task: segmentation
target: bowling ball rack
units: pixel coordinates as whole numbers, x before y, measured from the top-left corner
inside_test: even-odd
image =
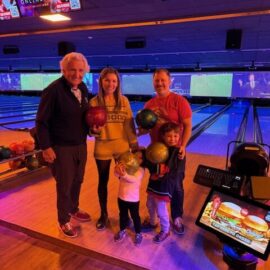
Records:
[[[42,152],[42,150],[35,150],[21,155],[17,155],[13,157],[7,158],[9,159],[4,159],[0,161],[0,165],[6,163],[19,159],[23,159],[32,156],[36,156],[37,154]],[[3,171],[1,172],[0,170],[0,176],[6,175],[12,172],[17,171],[23,171],[21,170],[27,168],[25,167],[21,168],[15,169],[11,169],[11,168]],[[39,169],[40,169],[44,166],[41,165],[41,166],[33,170],[29,170],[25,171],[23,172],[27,174]],[[0,169],[1,171],[1,167]],[[1,182],[1,178],[0,180]]]

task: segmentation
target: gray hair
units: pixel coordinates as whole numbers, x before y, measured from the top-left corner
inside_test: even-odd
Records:
[[[65,55],[61,61],[60,62],[60,67],[63,74],[63,71],[69,64],[70,63],[76,60],[82,61],[84,64],[84,71],[85,73],[90,71],[90,68],[87,60],[83,54],[75,52],[71,52],[71,53]]]

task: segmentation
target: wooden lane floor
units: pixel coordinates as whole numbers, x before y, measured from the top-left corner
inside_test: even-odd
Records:
[[[76,253],[71,250],[70,251],[44,241],[32,238],[23,233],[8,229],[0,225],[0,235],[1,233],[0,245],[1,269],[5,270],[42,269],[46,270],[53,269],[59,269],[72,270],[76,269],[107,270],[121,270],[123,268],[106,263],[87,256]]]
[[[114,265],[123,269],[166,269],[170,270],[179,269],[229,269],[222,259],[222,245],[215,236],[198,228],[194,223],[204,200],[209,190],[193,183],[192,179],[199,163],[224,169],[225,161],[224,157],[188,154],[187,159],[187,169],[185,183],[185,213],[184,217],[186,232],[184,236],[177,236],[172,232],[169,238],[160,244],[154,244],[152,240],[154,232],[143,234],[144,238],[140,247],[135,247],[133,243],[134,232],[129,229],[127,238],[118,244],[113,241],[113,236],[118,230],[118,215],[117,202],[118,180],[111,171],[111,175],[109,183],[109,192],[108,205],[111,227],[106,231],[96,232],[95,224],[99,216],[99,212],[97,192],[97,172],[93,156],[93,140],[88,140],[88,160],[85,177],[85,181],[82,188],[80,207],[90,213],[92,217],[92,222],[82,223],[79,236],[73,239],[66,238],[60,233],[57,227],[55,183],[49,172],[45,170],[43,175],[27,175],[30,179],[23,184],[10,190],[6,190],[0,193],[0,225],[11,230],[22,232],[28,235],[25,241],[31,244],[34,239],[45,242],[59,250],[71,250],[78,255],[90,257]],[[142,220],[147,214],[145,205],[146,199],[145,191],[147,183],[148,174],[146,172],[141,190],[141,202],[140,207]],[[266,262],[260,260],[257,270],[270,269],[270,259]],[[4,136],[1,131],[0,139],[11,140],[19,132],[10,132]],[[22,269],[31,269],[31,260],[25,260]],[[1,257],[6,256],[5,251],[1,251]],[[43,260],[37,256],[33,260]],[[74,262],[71,255],[70,264]],[[7,255],[9,251],[7,242]],[[88,269],[83,267],[79,269]]]

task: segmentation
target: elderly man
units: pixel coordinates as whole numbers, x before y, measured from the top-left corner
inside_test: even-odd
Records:
[[[42,95],[37,114],[36,123],[38,141],[43,153],[44,160],[49,163],[54,177],[56,181],[58,220],[60,229],[67,237],[77,237],[77,231],[70,221],[71,217],[81,222],[90,220],[89,214],[79,209],[79,198],[81,186],[83,180],[87,156],[87,148],[86,141],[88,128],[84,120],[85,113],[88,108],[88,93],[86,85],[82,81],[84,74],[89,71],[89,66],[87,60],[82,54],[73,52],[68,54],[61,60],[60,65],[63,76],[51,83],[48,87],[43,90]]]

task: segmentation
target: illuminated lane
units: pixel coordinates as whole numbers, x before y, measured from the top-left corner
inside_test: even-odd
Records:
[[[192,118],[192,125],[193,127],[201,122],[212,115],[220,110],[221,110],[222,107],[224,107],[224,105],[214,105],[204,108],[201,110],[193,113]]]
[[[239,103],[235,104],[219,118],[217,120],[214,124],[207,129],[186,148],[188,152],[204,154],[218,155],[222,156],[226,156],[227,146],[230,141],[235,140],[247,105]],[[194,114],[195,118],[197,116]]]
[[[257,107],[257,109],[259,120],[260,125],[262,134],[263,142],[264,143],[270,145],[270,108],[266,107]]]
[[[8,112],[0,113],[0,122],[2,122],[2,119],[8,118],[12,120],[15,117],[23,117],[27,115],[35,115],[37,111],[38,110],[29,110],[31,111],[24,110],[26,111],[16,112]]]
[[[208,154],[225,155],[228,142],[235,139],[242,117],[245,107],[240,105],[235,105],[219,118],[216,123],[215,123],[205,131],[188,147],[188,151],[192,152]],[[20,121],[35,118],[35,109],[25,108],[24,111],[15,113],[6,108],[2,110],[0,108],[0,117],[10,114],[10,118],[6,117],[3,119],[0,118],[0,123],[5,125],[1,129],[7,128],[8,129],[18,129],[31,128],[35,126],[35,120],[25,122],[9,124],[6,125],[3,123],[7,122]],[[214,105],[200,109],[202,110],[194,112],[192,122],[193,126],[199,123],[221,109],[222,105]],[[135,118],[138,111],[143,108],[145,102],[131,101],[131,107]],[[139,144],[146,146],[150,143],[149,136],[147,135],[139,137]],[[18,108],[25,98],[29,97],[14,97],[18,101],[18,105],[13,107],[14,110]],[[192,110],[195,110],[204,105],[202,104],[191,104]],[[34,105],[39,98],[37,97],[33,101]],[[26,114],[33,112],[33,114]]]

